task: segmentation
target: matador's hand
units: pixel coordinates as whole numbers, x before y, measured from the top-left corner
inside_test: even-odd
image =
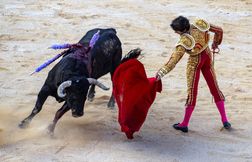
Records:
[[[161,80],[161,76],[162,77],[159,73],[158,71],[156,74],[156,81],[157,81]]]
[[[212,45],[213,52],[214,51],[219,48],[218,47],[217,43],[213,42]]]

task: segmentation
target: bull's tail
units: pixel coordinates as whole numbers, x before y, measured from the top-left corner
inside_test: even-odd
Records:
[[[141,51],[143,51],[139,48],[137,48],[132,50],[127,54],[125,55],[121,61],[121,64],[131,59],[136,59],[141,55]]]

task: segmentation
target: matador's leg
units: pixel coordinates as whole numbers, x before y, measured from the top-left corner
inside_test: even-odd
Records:
[[[188,128],[187,127],[189,123],[190,119],[196,103],[198,86],[200,75],[200,69],[202,65],[201,60],[202,62],[200,54],[197,56],[190,56],[188,61],[187,68],[187,80],[188,92],[188,96],[186,104],[185,113],[183,121],[181,123],[175,124],[173,126],[175,129],[180,130],[184,132],[188,132]]]
[[[207,52],[206,57],[207,55],[207,59],[206,61],[202,67],[202,73],[207,83],[211,93],[213,95],[215,102],[223,101],[225,100],[224,96],[220,90],[218,85],[216,77],[214,68],[213,67],[211,56],[211,55],[210,51],[205,51]]]
[[[225,106],[224,101],[225,100],[224,96],[220,90],[218,85],[216,77],[214,68],[213,67],[211,57],[211,53],[208,53],[208,57],[209,56],[202,68],[202,72],[205,79],[207,83],[211,93],[214,97],[215,102],[221,116],[221,119],[223,124],[226,129],[228,129],[232,126],[231,125],[228,121],[225,110]]]
[[[187,67],[186,75],[187,77],[187,90],[188,96],[187,100],[186,105],[195,106],[196,104],[197,95],[199,79],[200,77],[200,71],[202,64],[201,62],[203,61],[201,57],[201,55],[197,55],[199,56],[190,56],[188,60]]]

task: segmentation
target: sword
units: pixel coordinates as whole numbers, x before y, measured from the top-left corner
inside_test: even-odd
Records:
[[[215,54],[219,54],[220,50],[218,47],[214,49],[212,49],[213,57],[213,62],[212,65],[213,63],[213,68],[214,68]],[[214,100],[214,99],[212,96],[212,104]]]
[[[220,50],[218,47],[214,49],[212,49],[213,57],[213,65],[214,67],[215,54],[219,54]]]

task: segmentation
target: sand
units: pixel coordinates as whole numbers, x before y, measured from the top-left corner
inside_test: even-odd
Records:
[[[93,1],[89,0],[83,1],[56,1],[40,0],[14,1],[6,0],[0,2],[0,94],[0,162],[7,162],[18,161],[35,162],[74,162],[78,161],[91,162],[161,162],[206,161],[235,162],[252,161],[252,81],[252,30],[252,2],[248,0],[233,1],[219,0],[209,1],[205,0],[185,1],[160,0],[156,1],[148,0]],[[172,124],[180,122],[183,117],[186,98],[186,83],[185,70],[188,56],[185,55],[175,69],[163,78],[163,92],[158,95],[140,132],[136,133],[134,140],[127,140],[126,136],[121,132],[117,119],[117,107],[113,110],[105,108],[112,90],[107,92],[97,89],[95,100],[85,104],[85,115],[80,118],[73,118],[69,112],[59,121],[55,131],[55,137],[51,139],[47,132],[47,126],[52,122],[55,112],[62,106],[52,98],[48,98],[42,110],[34,119],[28,129],[22,130],[17,127],[18,123],[30,113],[35,103],[37,94],[41,87],[49,71],[55,63],[39,73],[32,76],[28,75],[38,66],[59,52],[46,49],[54,43],[75,43],[90,29],[98,27],[113,27],[117,29],[118,35],[122,42],[123,53],[125,54],[131,49],[139,47],[143,49],[144,57],[141,61],[144,65],[149,77],[154,76],[157,70],[167,61],[176,42],[178,37],[169,27],[170,21],[181,14],[192,19],[202,17],[214,24],[224,28],[224,37],[220,53],[215,60],[215,66],[219,85],[226,98],[226,110],[233,127],[231,131],[222,130],[220,118],[205,81],[202,76],[199,85],[198,101],[190,123],[188,135],[172,129]],[[106,75],[99,80],[111,87],[110,75]]]

